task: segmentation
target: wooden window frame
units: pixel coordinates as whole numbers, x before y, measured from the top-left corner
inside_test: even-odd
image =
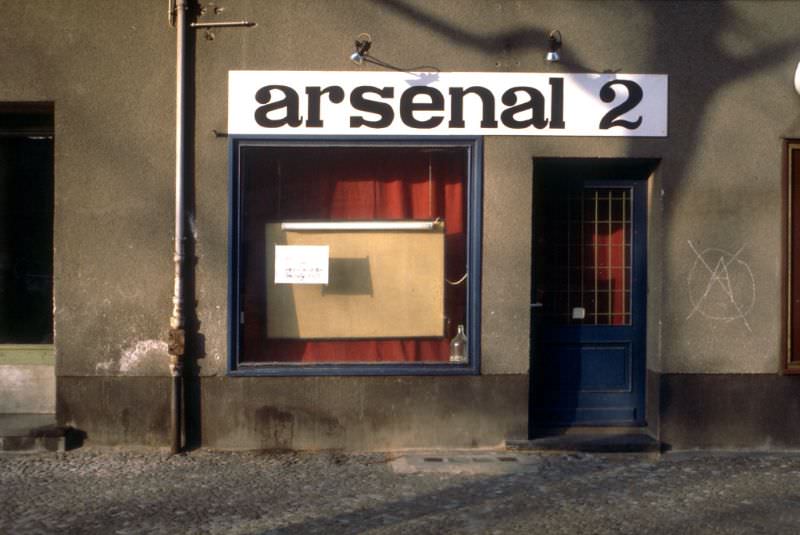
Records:
[[[793,158],[797,157],[800,164],[800,139],[784,139],[783,170],[784,181],[786,238],[784,255],[786,265],[784,315],[785,320],[784,327],[785,353],[781,351],[781,364],[780,369],[783,374],[800,374],[800,331],[797,339],[793,342],[792,338],[795,331],[792,327],[795,320],[800,318],[800,165],[793,165]],[[798,195],[798,200],[793,199],[794,195]]]

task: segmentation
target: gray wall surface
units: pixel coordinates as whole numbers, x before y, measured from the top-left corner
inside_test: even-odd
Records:
[[[224,302],[224,287],[214,283],[224,277],[225,259],[225,226],[218,200],[223,197],[226,160],[219,157],[224,142],[209,135],[211,128],[225,129],[226,71],[233,69],[272,70],[357,70],[347,59],[354,37],[365,30],[373,36],[373,54],[397,65],[432,65],[444,71],[493,71],[666,73],[670,76],[669,137],[663,139],[491,137],[485,141],[483,268],[483,373],[524,373],[528,370],[532,159],[538,157],[655,157],[662,161],[652,181],[650,250],[649,366],[657,371],[679,373],[776,373],[781,352],[782,258],[781,138],[799,134],[798,99],[791,85],[799,39],[793,28],[800,16],[790,2],[412,2],[392,0],[382,2],[328,2],[303,4],[273,2],[268,7],[256,2],[232,6],[227,16],[268,22],[252,30],[219,32],[215,41],[198,40],[198,192],[197,226],[208,234],[197,243],[204,262],[198,268],[202,320],[209,333],[224,328],[224,316],[213,304]],[[713,268],[722,257],[728,263],[737,301],[731,307],[717,289],[702,300],[707,282],[697,265],[698,255]],[[206,337],[206,373],[224,370],[224,337]],[[563,62],[554,66],[544,61],[546,35],[554,27],[564,34]]]
[[[800,11],[796,3],[772,1],[712,2],[409,0],[230,0],[221,15],[207,14],[201,20],[253,20],[256,28],[215,30],[212,40],[196,30],[193,207],[189,223],[195,242],[197,335],[189,343],[200,375],[215,378],[213,389],[233,411],[255,389],[265,404],[297,407],[305,403],[298,389],[286,388],[269,395],[271,379],[227,379],[228,143],[211,132],[226,130],[228,70],[357,70],[347,59],[359,32],[372,34],[374,55],[399,66],[430,65],[445,71],[528,72],[615,72],[669,75],[669,137],[654,139],[529,137],[497,137],[485,139],[482,313],[482,374],[515,377],[528,373],[533,159],[539,157],[648,157],[662,160],[650,181],[648,333],[648,369],[673,374],[775,374],[782,354],[784,255],[782,138],[800,136],[800,99],[791,86],[800,51]],[[55,343],[61,419],[81,426],[93,418],[88,399],[66,393],[67,385],[96,378],[137,376],[159,378],[168,375],[166,338],[172,293],[175,31],[167,25],[166,1],[123,2],[30,0],[25,2],[0,1],[5,30],[0,35],[0,102],[51,101],[55,103]],[[506,399],[492,406],[507,411],[515,399],[517,413],[489,430],[489,441],[519,434],[527,419],[527,406],[519,388],[508,394],[488,379],[483,387]],[[562,63],[550,65],[543,60],[550,29],[563,33]],[[720,261],[726,265],[734,293],[733,302],[711,281],[710,272]],[[165,403],[137,395],[139,411],[154,411],[148,421],[158,422]],[[127,441],[151,442],[162,435],[129,432]],[[215,409],[206,418],[228,418]],[[355,379],[365,389],[372,378]]]
[[[0,68],[4,74],[0,87],[0,102],[50,101],[55,103],[55,153],[54,290],[57,375],[167,374],[165,339],[170,308],[171,225],[173,220],[174,114],[174,34],[166,27],[163,2],[129,3],[33,1],[24,3],[3,2],[5,31],[0,38]]]
[[[0,364],[0,414],[53,414],[55,410],[55,380],[54,365],[10,365]]]

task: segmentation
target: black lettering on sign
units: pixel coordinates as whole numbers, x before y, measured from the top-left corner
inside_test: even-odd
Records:
[[[390,126],[394,119],[394,112],[390,104],[365,98],[365,94],[373,93],[382,98],[393,98],[394,94],[394,88],[390,87],[359,86],[354,89],[350,96],[350,102],[354,109],[364,112],[377,114],[380,118],[376,120],[368,120],[360,116],[350,116],[350,128],[356,128],[364,126],[371,128],[385,128]]]
[[[280,85],[271,85],[260,88],[255,95],[255,100],[260,104],[264,104],[256,109],[254,115],[255,121],[261,126],[267,128],[275,128],[287,125],[294,127],[300,126],[302,119],[299,115],[299,98],[297,94],[291,87]],[[278,101],[272,102],[272,92],[273,90],[282,92],[284,98]],[[268,113],[284,109],[283,117],[277,118],[270,118]]]
[[[636,121],[630,121],[619,119],[619,117],[636,107],[641,101],[643,97],[643,89],[636,83],[629,80],[613,80],[603,85],[600,91],[600,97],[602,101],[608,103],[613,102],[616,97],[616,92],[613,87],[615,85],[621,85],[626,88],[628,95],[626,100],[619,105],[609,111],[601,120],[599,126],[600,129],[608,129],[615,126],[619,126],[630,129],[636,129],[642,124],[642,119],[641,115]]]
[[[565,129],[565,123],[563,118],[564,106],[564,78],[550,78],[549,83],[551,87],[551,101],[550,124],[550,129]]]
[[[473,86],[466,89],[459,87],[452,87],[448,90],[451,96],[451,118],[448,124],[449,128],[464,128],[465,124],[463,114],[463,100],[465,95],[470,94],[478,95],[482,103],[482,116],[480,124],[482,128],[496,128],[498,124],[495,118],[495,104],[494,95],[486,88],[479,86]]]
[[[437,90],[433,88],[425,86],[414,86],[404,91],[401,97],[400,106],[401,119],[403,123],[410,127],[415,128],[427,129],[434,128],[443,122],[444,117],[431,117],[426,120],[419,120],[414,117],[414,111],[444,111],[444,100],[442,94]],[[424,95],[430,98],[430,102],[415,102],[414,99],[417,95]]]
[[[531,87],[519,86],[508,89],[503,95],[502,98],[503,105],[510,106],[502,112],[501,117],[502,122],[506,127],[514,129],[520,129],[532,126],[540,130],[548,125],[548,120],[544,116],[545,99],[541,92]],[[523,92],[529,97],[527,101],[517,105],[517,92]],[[528,112],[529,116],[522,119],[518,119],[514,116],[523,112]]]
[[[321,96],[327,94],[331,102],[336,104],[341,103],[344,99],[344,90],[338,86],[330,86],[324,88],[318,87],[306,87],[306,93],[308,96],[308,103],[306,127],[323,127],[323,122],[320,116],[321,112]]]

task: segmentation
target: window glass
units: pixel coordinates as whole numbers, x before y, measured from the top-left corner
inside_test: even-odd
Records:
[[[784,372],[800,373],[800,143],[794,141],[787,143],[787,158],[786,165],[789,196],[789,226],[788,233],[789,237],[788,252],[790,269],[789,274],[788,335],[788,351],[783,363]]]
[[[52,344],[52,268],[53,164],[52,114],[38,113],[6,112],[0,110],[0,344]]]
[[[632,195],[628,187],[593,187],[569,188],[560,184],[560,189],[550,192],[550,202],[541,208],[546,214],[542,219],[543,228],[539,230],[543,256],[551,260],[541,266],[539,288],[545,302],[542,315],[557,324],[622,325],[631,325],[632,311],[631,297]],[[584,312],[577,317],[573,312],[577,307]]]
[[[281,146],[243,145],[239,153],[239,300],[240,306],[239,363],[451,363],[451,343],[466,321],[467,280],[466,276],[468,151],[465,147],[351,146]]]

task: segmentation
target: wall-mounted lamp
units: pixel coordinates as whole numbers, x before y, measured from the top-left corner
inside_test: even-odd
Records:
[[[360,33],[355,41],[355,50],[349,57],[350,61],[359,66],[368,63],[387,69],[412,74],[421,77],[420,72],[425,73],[426,79],[430,79],[433,73],[438,73],[439,69],[435,67],[425,65],[407,68],[397,66],[372,56],[369,52],[372,45],[372,41],[371,36],[367,33]]]
[[[364,61],[371,62],[371,58],[368,58],[367,55],[372,44],[371,37],[368,33],[362,33],[356,38],[355,45],[355,52],[350,55],[350,60],[357,65],[362,65]]]
[[[559,30],[554,30],[550,32],[548,39],[548,51],[545,58],[547,62],[551,62],[552,63],[560,61],[560,56],[559,51],[562,45],[562,41],[561,34]]]
[[[796,69],[794,77],[794,87],[796,92],[800,95],[800,62],[799,62]]]

